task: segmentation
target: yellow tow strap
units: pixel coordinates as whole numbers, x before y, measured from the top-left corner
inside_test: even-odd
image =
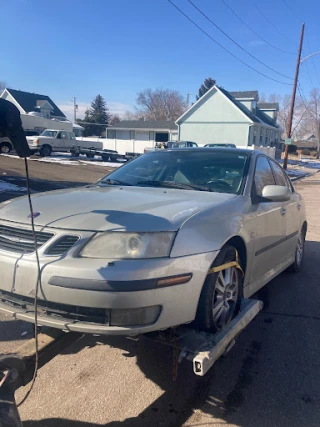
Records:
[[[239,260],[238,253],[236,250],[236,260],[234,261],[228,262],[219,266],[213,267],[209,269],[208,274],[211,274],[222,271],[226,269],[231,267],[235,267],[241,271],[243,277],[244,275],[244,273],[239,263]]]

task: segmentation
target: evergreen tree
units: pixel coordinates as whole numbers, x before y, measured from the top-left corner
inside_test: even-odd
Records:
[[[90,108],[86,110],[84,120],[82,120],[88,124],[83,125],[85,128],[84,132],[84,136],[93,136],[91,135],[101,136],[102,132],[104,132],[106,127],[108,127],[111,117],[105,101],[101,95],[97,95],[92,102]],[[98,126],[94,123],[105,125],[106,126]],[[87,123],[93,123],[91,124]]]
[[[216,80],[210,77],[205,79],[203,84],[200,87],[198,92],[197,99],[198,100],[210,89],[216,84]]]

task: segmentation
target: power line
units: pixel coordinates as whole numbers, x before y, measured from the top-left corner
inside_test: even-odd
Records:
[[[320,81],[318,73],[315,65],[314,58],[312,55],[311,59],[315,73],[317,81],[320,87]],[[312,53],[309,39],[308,35],[307,33],[306,37],[309,49],[310,54]]]
[[[296,18],[299,22],[302,22],[303,21],[300,17],[288,3],[286,0],[281,0]],[[317,81],[320,87],[320,81],[318,73],[315,64],[313,56],[312,58],[311,58],[315,74]],[[310,55],[312,52],[308,35],[306,32],[306,38],[309,50]],[[309,73],[310,80],[313,86],[313,80],[310,73],[308,66],[306,64],[308,75]]]
[[[262,11],[256,4],[253,0],[250,0],[251,3],[258,11],[264,18],[267,22],[268,22],[275,28],[277,32],[287,39],[291,44],[292,42],[285,34],[281,32],[275,24],[268,18],[266,16]]]
[[[253,67],[246,63],[246,62],[239,58],[222,45],[211,36],[197,24],[187,15],[175,4],[170,0],[167,1],[173,5],[179,12],[202,32],[216,44],[233,57],[252,70],[261,75],[271,80],[281,84],[292,86],[292,85],[293,84],[280,81],[277,80],[259,71]]]
[[[230,40],[243,51],[258,62],[275,73],[288,79],[293,80],[293,78],[285,75],[275,70],[271,67],[266,64],[262,61],[257,58],[249,52],[238,43],[223,30],[215,23],[199,8],[190,0],[186,0],[200,13],[213,25],[221,32]]]
[[[295,11],[293,9],[287,2],[286,0],[282,0],[282,1],[286,6],[299,21],[301,23],[302,21]]]
[[[239,19],[242,23],[258,37],[264,42],[273,48],[283,53],[289,54],[293,54],[295,55],[296,53],[284,50],[274,45],[268,41],[264,38],[257,32],[238,15],[225,0],[221,0],[224,5]]]

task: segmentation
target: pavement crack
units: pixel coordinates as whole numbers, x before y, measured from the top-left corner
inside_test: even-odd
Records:
[[[263,311],[262,313],[264,314],[281,316],[286,317],[300,318],[312,320],[316,320],[320,321],[320,317],[316,316],[310,316],[302,314],[295,314],[283,313],[268,311]]]

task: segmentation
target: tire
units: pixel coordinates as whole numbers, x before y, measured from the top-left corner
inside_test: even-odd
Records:
[[[41,147],[40,152],[40,156],[43,157],[49,157],[51,155],[52,151],[52,147],[49,145],[45,145]]]
[[[109,160],[109,155],[103,155],[101,156],[103,161],[106,162],[110,161]]]
[[[10,153],[11,149],[12,151],[12,146],[8,143],[5,142],[0,145],[0,153],[2,154],[6,154]]]
[[[299,234],[297,245],[295,251],[295,260],[293,264],[288,268],[289,271],[293,273],[298,273],[301,269],[304,254],[305,242],[306,233],[304,229],[303,227]]]
[[[87,158],[92,159],[93,159],[95,155],[92,153],[88,153],[86,154]]]
[[[208,275],[206,279],[200,296],[196,318],[196,324],[199,329],[211,332],[219,332],[238,314],[240,307],[240,303],[243,293],[243,281],[241,273],[236,267],[231,267],[226,270]],[[221,250],[211,267],[219,266],[228,262],[236,260],[236,251],[234,247],[226,245]]]
[[[116,162],[117,160],[117,156],[110,156],[110,161],[112,162]]]
[[[76,152],[72,153],[71,152],[72,157],[79,157],[80,153]]]

